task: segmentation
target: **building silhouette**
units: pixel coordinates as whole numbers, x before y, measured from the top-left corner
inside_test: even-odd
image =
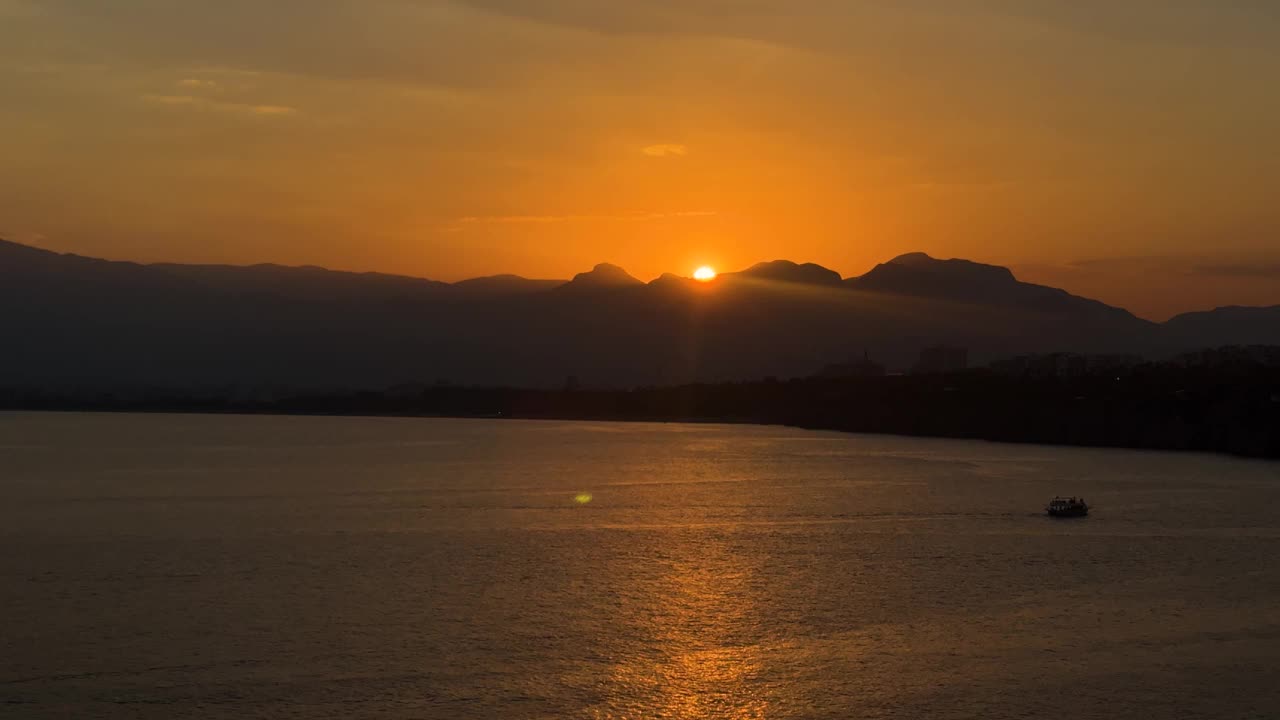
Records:
[[[1000,374],[1018,377],[1049,378],[1075,378],[1096,375],[1129,375],[1136,366],[1145,362],[1141,356],[1126,354],[1087,354],[1063,352],[1041,354],[1026,354],[1000,360],[991,364],[991,369]]]
[[[968,352],[967,348],[940,345],[923,349],[920,353],[918,361],[912,371],[919,374],[938,374],[962,371],[968,369]]]
[[[870,360],[869,353],[865,352],[863,357],[844,363],[828,365],[818,373],[818,377],[831,379],[846,378],[884,377],[886,373],[886,366]]]

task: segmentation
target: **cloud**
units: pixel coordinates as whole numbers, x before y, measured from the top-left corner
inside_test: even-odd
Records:
[[[205,80],[194,78],[188,78],[180,81],[177,85],[182,88],[195,89],[216,90],[220,89],[220,85],[216,82],[211,80]]]
[[[224,0],[214,3],[198,0],[24,0],[38,3],[44,19],[30,29],[0,27],[0,46],[8,53],[57,58],[96,56],[152,68],[206,66],[335,81],[373,81],[422,86],[491,90],[524,86],[529,79],[545,77],[538,70],[549,66],[581,67],[585,48],[600,45],[579,33],[538,26],[446,0]],[[0,0],[4,7],[19,0]]]
[[[515,215],[507,216],[470,216],[459,218],[457,222],[463,224],[489,223],[500,224],[513,224],[559,222],[587,218],[590,216],[563,216]]]
[[[908,186],[910,190],[923,193],[945,193],[980,192],[1007,189],[1016,184],[1012,181],[992,179],[992,180],[957,181],[935,180],[924,180],[912,183]]]
[[[1207,264],[1194,266],[1190,272],[1196,275],[1214,277],[1263,278],[1280,277],[1280,262],[1262,262],[1258,263]]]
[[[246,107],[250,112],[260,115],[290,115],[296,113],[296,109],[288,106],[268,105],[253,105],[251,106],[234,106],[237,107]]]
[[[44,234],[33,231],[22,230],[7,232],[0,230],[0,240],[6,240],[33,247],[42,247],[48,238]]]
[[[1079,277],[1130,277],[1159,275],[1168,278],[1196,278],[1204,280],[1235,280],[1242,282],[1280,278],[1280,258],[1274,253],[1228,253],[1215,255],[1200,253],[1083,258],[1064,263],[1021,263],[1014,265],[1015,269],[1032,273]]]
[[[203,99],[187,95],[160,95],[150,94],[143,97],[145,101],[156,104],[175,106],[198,105],[209,102]]]
[[[640,222],[664,219],[707,217],[720,215],[718,211],[710,210],[690,210],[669,212],[638,212],[607,214],[524,215],[466,216],[458,219],[447,229],[456,230],[465,225],[486,224],[538,224],[599,221]]]
[[[297,113],[297,109],[292,107],[279,105],[263,105],[216,101],[205,98],[189,95],[177,95],[149,94],[142,97],[144,101],[158,105],[173,107],[184,107],[196,109],[241,113],[263,116],[285,116]]]
[[[1188,257],[1175,255],[1153,255],[1139,256],[1127,255],[1125,256],[1085,258],[1077,259],[1065,264],[1065,269],[1078,270],[1095,270],[1100,271],[1163,268],[1184,267],[1189,260]]]
[[[619,220],[638,221],[669,218],[696,217],[705,217],[718,215],[718,211],[703,210],[660,212],[642,212],[607,214],[532,215],[478,216],[461,217],[457,222],[464,223],[532,223],[595,220]]]
[[[678,144],[655,144],[643,148],[642,152],[646,155],[653,157],[682,157],[688,155],[689,151],[686,145]]]
[[[1227,253],[1217,255],[1202,253],[1087,258],[1073,261],[1056,267],[1060,270],[1082,272],[1157,272],[1206,278],[1264,278],[1280,276],[1280,258],[1274,253],[1257,252],[1245,253]]]

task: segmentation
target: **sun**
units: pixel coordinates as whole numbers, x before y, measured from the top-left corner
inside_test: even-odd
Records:
[[[697,280],[703,282],[708,282],[715,279],[717,277],[717,273],[715,269],[709,266],[701,266],[695,270],[693,277]]]

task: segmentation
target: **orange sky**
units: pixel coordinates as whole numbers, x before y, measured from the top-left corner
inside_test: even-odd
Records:
[[[636,0],[452,0],[0,0],[0,235],[50,248],[121,259],[246,263],[266,261],[417,274],[445,280],[502,272],[561,278],[607,260],[645,279],[707,263],[729,270],[776,257],[818,262],[851,276],[904,251],[1008,264],[1026,279],[1056,284],[1156,317],[1212,305],[1280,303],[1280,138],[1280,6],[1269,0],[1129,0],[1119,4],[1059,0]]]

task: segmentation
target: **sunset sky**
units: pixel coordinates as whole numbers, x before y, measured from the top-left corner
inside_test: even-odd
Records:
[[[602,261],[615,262],[643,279],[707,264],[726,271],[773,258],[818,262],[850,276],[908,250],[1010,265],[1024,279],[1056,285],[1157,318],[1217,304],[1280,304],[1280,3],[1272,0],[205,0],[0,0],[0,237],[60,251],[145,261],[309,264],[420,275],[445,280],[504,272],[564,278]]]

